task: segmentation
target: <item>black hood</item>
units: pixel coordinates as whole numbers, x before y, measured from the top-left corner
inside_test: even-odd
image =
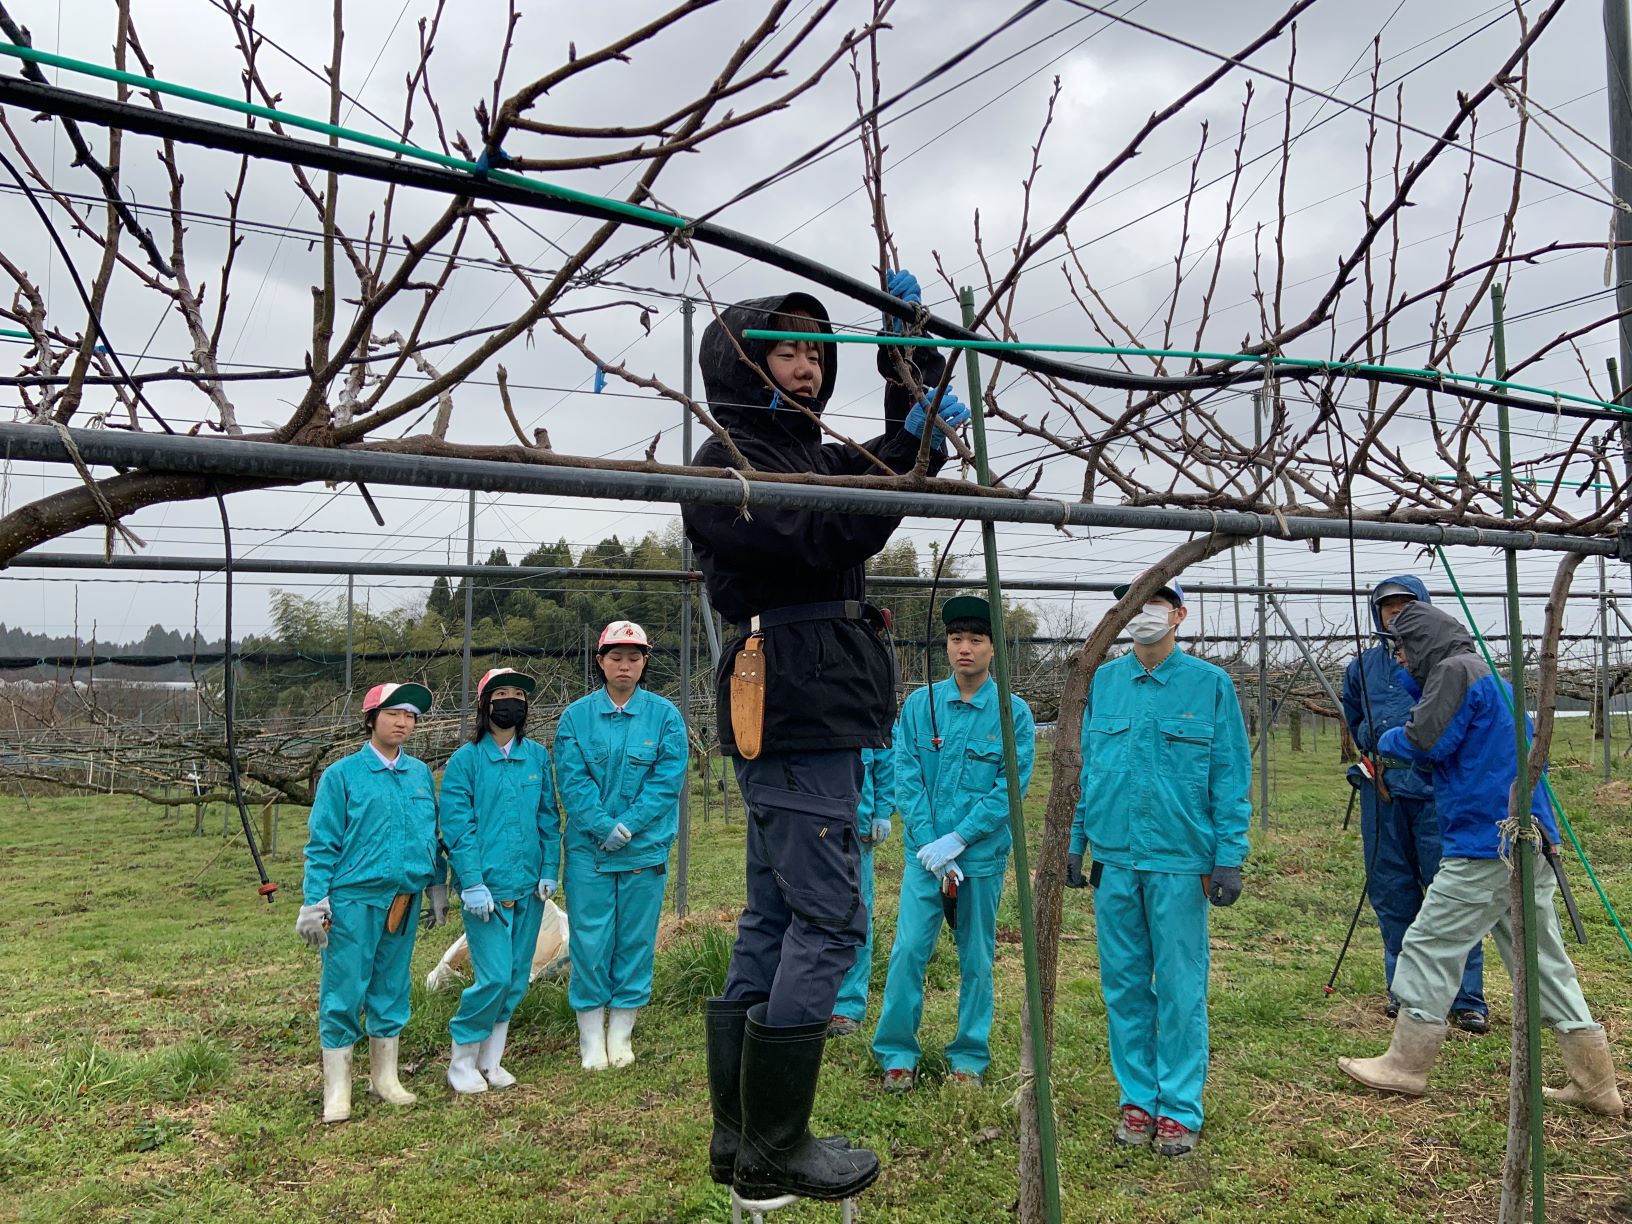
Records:
[[[833,333],[828,313],[818,300],[802,291],[782,295],[749,300],[728,306],[704,331],[698,360],[709,405],[717,421],[733,433],[745,432],[762,436],[784,433],[806,442],[820,437],[820,429],[803,413],[786,403],[771,412],[774,390],[760,373],[742,360],[742,354],[763,370],[769,342],[742,338],[747,329],[770,329],[777,314],[805,315],[817,320],[823,332]],[[824,345],[822,385],[814,403],[805,405],[819,415],[831,397],[836,383],[839,345]]]
[[[1415,602],[1404,607],[1393,621],[1392,632],[1405,653],[1408,671],[1419,686],[1425,686],[1429,674],[1436,666],[1452,656],[1475,653],[1475,644],[1471,635],[1458,620],[1440,609],[1422,602]]]

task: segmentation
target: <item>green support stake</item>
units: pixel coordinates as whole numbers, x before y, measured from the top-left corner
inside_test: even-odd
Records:
[[[1545,1224],[1545,1162],[1540,1040],[1541,1021],[1536,940],[1537,911],[1534,898],[1536,843],[1528,799],[1531,792],[1528,765],[1524,664],[1517,553],[1511,548],[1505,550],[1510,648],[1510,668],[1514,707],[1517,794],[1525,797],[1518,805],[1517,853],[1519,862],[1527,1022],[1525,1060],[1529,1114],[1531,1175],[1531,1219],[1534,1224]],[[1502,474],[1502,511],[1506,520],[1514,518],[1509,410],[1505,404],[1498,404],[1499,450]],[[1500,283],[1492,285],[1493,335],[1496,376],[1505,380],[1507,373],[1503,311],[1504,297]]]
[[[1019,914],[1021,927],[1028,1014],[1034,1065],[1035,1097],[1046,1218],[1050,1224],[1059,1224],[1062,1218],[1055,1129],[1050,1080],[1050,1051],[1046,1039],[1026,829],[1019,780],[1009,667],[994,523],[988,520],[981,523],[994,649],[994,669],[997,680]],[[991,485],[984,424],[978,357],[973,349],[966,351],[968,390],[979,484]],[[963,287],[960,294],[964,325],[973,326],[974,312],[973,289]]]

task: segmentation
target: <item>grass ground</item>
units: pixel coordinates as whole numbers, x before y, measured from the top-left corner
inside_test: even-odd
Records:
[[[705,1175],[708,1123],[699,1003],[722,980],[739,886],[741,825],[696,818],[690,924],[665,936],[653,1005],[641,1015],[634,1068],[590,1076],[577,1069],[574,1023],[560,986],[536,986],[516,1017],[509,1066],[522,1080],[516,1090],[453,1101],[443,1079],[453,994],[416,993],[402,1054],[419,1106],[402,1112],[359,1097],[352,1123],[328,1129],[317,1124],[320,1079],[314,1027],[316,959],[292,934],[299,878],[300,813],[283,812],[283,850],[271,864],[284,889],[273,908],[255,898],[246,854],[148,807],[113,799],[0,800],[0,1187],[0,1219],[55,1221],[725,1221],[727,1197]],[[1334,1067],[1339,1053],[1381,1051],[1388,1038],[1376,928],[1364,920],[1334,996],[1322,992],[1361,882],[1357,833],[1339,831],[1347,796],[1332,736],[1305,735],[1302,755],[1277,744],[1272,831],[1256,834],[1243,901],[1214,915],[1210,1115],[1201,1152],[1181,1163],[1113,1149],[1108,1132],[1118,1099],[1108,1063],[1088,896],[1068,895],[1054,1074],[1066,1219],[1074,1221],[1491,1221],[1505,1130],[1510,991],[1494,955],[1486,977],[1496,1026],[1487,1038],[1452,1037],[1425,1101],[1386,1100],[1354,1090]],[[1012,887],[1002,908],[994,1068],[983,1090],[953,1086],[931,1054],[921,1090],[903,1100],[880,1093],[864,1035],[831,1046],[816,1124],[863,1137],[884,1155],[885,1174],[863,1201],[867,1221],[1004,1221],[1015,1199],[1015,1086],[1022,965]],[[1548,1112],[1550,1220],[1632,1221],[1632,1135],[1627,1122]],[[1632,921],[1632,764],[1601,785],[1579,720],[1564,721],[1554,780],[1617,908]],[[1577,954],[1587,995],[1614,1039],[1624,1087],[1632,1060],[1632,962],[1579,871],[1573,872],[1591,939]],[[946,939],[930,968],[924,1042],[934,1050],[951,1037],[957,966]],[[873,1017],[892,932],[900,834],[881,850]],[[418,982],[458,930],[423,931],[414,962]],[[835,1219],[835,1209],[806,1204],[777,1221]],[[1043,761],[1028,806],[1038,820],[1049,777]],[[1559,1059],[1548,1039],[1548,1080],[1560,1082]]]

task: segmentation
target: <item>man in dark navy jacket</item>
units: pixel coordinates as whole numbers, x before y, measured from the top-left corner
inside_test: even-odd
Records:
[[[722,658],[718,678],[720,740],[734,762],[747,809],[747,896],[724,994],[706,1004],[713,1128],[710,1175],[753,1200],[787,1193],[830,1199],[853,1195],[876,1179],[880,1165],[873,1151],[811,1137],[808,1126],[826,1035],[840,985],[867,933],[856,825],[862,778],[861,749],[889,747],[895,708],[895,668],[881,613],[864,602],[864,562],[882,549],[901,520],[895,517],[809,510],[685,505],[682,515],[713,605],[740,633]],[[858,447],[824,440],[817,419],[834,391],[838,347],[815,338],[832,330],[825,308],[809,294],[795,293],[731,305],[705,330],[699,359],[711,410],[744,458],[758,471],[850,475],[911,471],[928,421],[928,404],[887,373],[884,434]],[[753,760],[738,752],[729,688],[736,659],[750,634],[761,634],[765,663],[762,745]],[[933,389],[945,366],[933,351],[913,349],[917,384]],[[716,437],[699,449],[696,464],[729,467],[730,450]],[[771,343],[744,338],[748,328],[809,333],[812,340]],[[948,394],[940,401],[938,416],[953,427],[968,419],[968,409]],[[908,274],[895,274],[891,291],[915,301],[918,287]],[[931,472],[944,462],[944,441],[934,438]],[[894,372],[895,359],[881,352],[880,369]]]
[[[1510,972],[1515,951],[1509,904],[1510,865],[1502,858],[1503,829],[1518,769],[1511,690],[1477,655],[1471,635],[1451,615],[1423,603],[1412,603],[1397,614],[1392,625],[1406,670],[1401,680],[1417,699],[1406,724],[1383,734],[1378,751],[1431,767],[1445,853],[1417,917],[1406,933],[1393,980],[1401,1007],[1390,1049],[1378,1058],[1339,1060],[1340,1069],[1368,1088],[1420,1096],[1447,1031],[1445,1019],[1457,991],[1468,950],[1489,932]],[[1541,869],[1534,880],[1540,1023],[1555,1030],[1571,1083],[1561,1090],[1546,1089],[1548,1098],[1617,1117],[1623,1112],[1605,1032],[1590,1013],[1565,947],[1553,903],[1554,877]],[[1531,815],[1542,834],[1555,844],[1559,833],[1541,778],[1530,796]]]

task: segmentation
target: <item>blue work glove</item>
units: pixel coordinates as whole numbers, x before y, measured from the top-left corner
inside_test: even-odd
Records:
[[[1065,878],[1065,885],[1070,888],[1080,889],[1088,887],[1088,881],[1083,872],[1083,855],[1079,853],[1068,854]]]
[[[937,416],[951,428],[956,428],[968,422],[971,416],[970,409],[949,390],[942,397]],[[915,437],[921,437],[927,422],[929,400],[934,391],[929,391],[922,400],[911,409],[904,421],[904,429]],[[945,436],[937,429],[931,443],[936,450],[945,450]]]
[[[449,902],[447,885],[436,884],[428,887],[426,894],[429,905],[428,925],[434,928],[442,926],[448,922]]]
[[[495,903],[490,890],[484,885],[479,884],[461,889],[461,904],[467,918],[474,916],[485,922],[491,918],[495,910]]]
[[[332,917],[330,901],[326,896],[317,903],[300,906],[295,926],[296,932],[307,945],[320,950],[326,948],[329,939],[328,930]]]
[[[891,821],[886,817],[874,819],[871,826],[870,843],[875,846],[887,840],[891,831]]]
[[[624,824],[619,821],[615,826],[611,833],[602,844],[603,851],[610,852],[618,851],[628,844],[632,838],[632,834]]]
[[[546,878],[540,880],[537,886],[536,895],[541,902],[546,902],[550,900],[557,889],[559,883],[554,879]]]
[[[915,276],[906,270],[893,270],[888,273],[886,280],[886,289],[893,297],[921,306],[921,288]],[[883,315],[883,328],[886,332],[894,333],[903,332],[905,322],[910,321],[887,312]]]
[[[1208,895],[1213,906],[1226,907],[1232,905],[1241,895],[1243,886],[1241,868],[1233,866],[1215,866],[1211,874],[1211,883]]]
[[[922,847],[918,852],[918,858],[923,868],[938,878],[944,876],[957,857],[968,845],[958,833],[950,833]]]

